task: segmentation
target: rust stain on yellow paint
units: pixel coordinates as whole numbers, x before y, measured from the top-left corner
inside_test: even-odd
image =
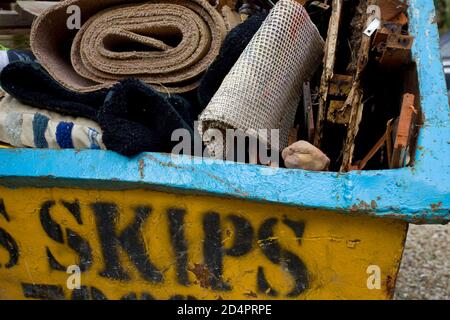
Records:
[[[110,191],[67,189],[14,189],[0,188],[0,299],[40,298],[71,299],[81,298],[100,299],[150,299],[191,298],[204,299],[385,299],[390,297],[401,258],[407,227],[405,222],[359,216],[347,216],[333,212],[303,210],[295,208],[202,196],[171,194],[144,190]],[[66,284],[70,275],[65,270],[72,265],[80,266],[81,289],[70,290]],[[376,289],[376,275],[367,272],[372,265],[380,268],[380,288]]]

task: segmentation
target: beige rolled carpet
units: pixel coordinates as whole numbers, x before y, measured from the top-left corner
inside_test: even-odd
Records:
[[[149,84],[161,92],[174,93],[186,92],[195,88],[202,74],[217,55],[227,31],[222,15],[205,0],[66,0],[50,8],[37,18],[32,28],[31,37],[32,50],[46,70],[57,80],[69,89],[84,92],[109,87],[120,79],[128,77],[135,77]],[[74,6],[79,6],[81,15],[81,28],[72,30],[67,27],[67,22],[74,24]]]
[[[232,150],[226,144],[226,140],[210,139],[209,133],[216,129],[223,132],[228,129],[239,129],[263,142],[267,142],[272,148],[281,152],[288,144],[289,131],[293,127],[296,111],[300,101],[303,82],[308,80],[320,64],[323,54],[324,42],[304,7],[300,4],[292,0],[280,0],[273,8],[260,28],[239,58],[204,111],[199,117],[200,123],[199,130],[202,134],[211,156],[215,158],[227,156],[227,150]],[[279,130],[279,142],[270,141],[271,136],[268,130]]]

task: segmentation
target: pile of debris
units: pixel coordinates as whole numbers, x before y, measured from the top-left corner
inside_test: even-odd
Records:
[[[331,4],[314,2],[310,4],[325,11],[331,11],[322,73],[309,83],[304,83],[303,126],[304,137],[327,154],[331,158],[330,169],[336,171],[397,168],[412,164],[416,137],[421,118],[418,98],[417,77],[411,57],[411,50],[414,38],[408,34],[407,4],[398,0],[333,0]]]
[[[416,68],[411,58],[411,50],[414,40],[409,33],[408,6],[401,0],[180,0],[173,4],[171,0],[140,1],[110,0],[97,3],[84,0],[68,0],[58,3],[46,3],[50,10],[24,10],[38,16],[33,25],[31,41],[33,52],[0,51],[4,67],[0,80],[7,95],[0,104],[0,112],[5,122],[0,121],[0,139],[16,147],[55,148],[101,148],[132,156],[142,152],[172,152],[178,146],[171,139],[174,131],[181,128],[189,134],[200,133],[208,157],[219,159],[317,171],[341,171],[398,168],[413,164],[417,135],[421,122]],[[236,156],[234,135],[230,141],[227,136],[228,130],[241,131],[246,137],[269,145],[269,153],[281,156],[282,160],[274,162],[271,157],[264,157],[256,145],[244,144],[245,157]],[[74,30],[66,28],[65,17],[68,7],[75,4],[85,11],[83,25]],[[22,114],[19,122],[12,122],[14,112]],[[269,135],[263,130],[278,130],[278,136]],[[17,132],[29,132],[24,140]],[[20,1],[20,7],[27,7],[28,1]]]

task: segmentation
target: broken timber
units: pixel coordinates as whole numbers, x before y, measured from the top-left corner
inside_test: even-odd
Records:
[[[314,140],[314,145],[320,149],[322,138],[325,119],[327,113],[326,106],[328,97],[329,83],[333,76],[336,57],[336,53],[338,40],[339,28],[342,14],[343,0],[333,0],[332,5],[332,12],[329,25],[325,48],[324,65],[324,70],[322,75],[319,93],[319,104],[316,128]]]
[[[412,94],[407,93],[404,94],[402,104],[400,116],[394,142],[394,147],[391,164],[390,165],[391,168],[397,168],[404,167],[406,163],[409,141],[410,141],[413,119],[413,115],[416,111],[414,106],[415,96]]]
[[[363,91],[361,87],[361,75],[367,65],[371,43],[371,37],[363,36],[361,42],[358,54],[355,78],[354,79],[353,86],[345,103],[345,107],[350,107],[351,111],[349,124],[348,126],[346,139],[344,143],[343,154],[343,159],[340,171],[346,171],[351,167],[355,144],[355,140],[359,130],[359,125],[361,121],[364,105],[362,100],[363,98]],[[371,13],[366,13],[364,21],[367,21],[367,25],[371,22]],[[372,5],[378,4],[376,0],[369,0],[367,3],[367,9]]]

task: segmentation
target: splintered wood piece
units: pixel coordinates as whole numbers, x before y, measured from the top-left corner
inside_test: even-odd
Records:
[[[354,87],[351,92],[348,99],[345,103],[349,107],[351,111],[349,124],[347,130],[347,134],[343,149],[343,159],[340,171],[347,171],[352,162],[353,158],[353,154],[355,146],[355,140],[357,135],[359,131],[359,125],[361,121],[364,105],[362,102],[363,92],[359,87]]]
[[[341,74],[334,74],[331,80],[330,79],[329,94],[330,96],[339,97],[347,97],[352,87],[353,80],[353,76],[349,75]]]
[[[322,140],[323,130],[327,110],[326,109],[327,97],[329,89],[329,83],[334,73],[334,68],[336,56],[336,52],[338,40],[339,28],[342,14],[343,0],[333,0],[332,5],[332,10],[325,47],[324,64],[324,68],[321,80],[319,92],[319,103],[314,140],[314,145],[319,148],[320,148]]]
[[[340,171],[347,171],[352,164],[353,156],[355,145],[355,140],[358,133],[364,107],[362,102],[363,96],[363,92],[360,81],[362,74],[368,62],[371,43],[371,37],[367,36],[362,36],[361,43],[358,53],[358,57],[355,77],[351,91],[345,103],[345,107],[350,106],[351,110],[349,123],[347,131],[347,135],[343,149],[343,160],[341,166]],[[374,5],[379,2],[376,0],[369,0],[366,6]],[[371,22],[370,16],[366,13],[365,17],[366,24]]]
[[[350,114],[349,110],[348,105],[345,105],[345,101],[337,100],[331,100],[329,104],[327,116],[327,120],[332,123],[347,125],[349,122],[350,118]]]
[[[391,168],[400,168],[404,166],[407,154],[408,146],[410,139],[411,130],[412,130],[413,115],[415,112],[414,103],[415,99],[415,95],[406,92],[403,96],[401,111],[394,141],[394,148],[392,157]]]
[[[314,130],[315,132],[314,117],[313,110],[311,93],[310,84],[309,82],[304,82],[303,87],[303,91],[304,113],[305,124],[308,140],[310,143],[314,138]]]
[[[328,94],[333,100],[330,99],[327,115],[327,120],[332,123],[343,124],[345,125],[349,123],[350,115],[348,107],[347,109],[344,101],[348,96],[350,94],[353,82],[353,76],[340,74],[334,74],[330,82],[329,92]]]

